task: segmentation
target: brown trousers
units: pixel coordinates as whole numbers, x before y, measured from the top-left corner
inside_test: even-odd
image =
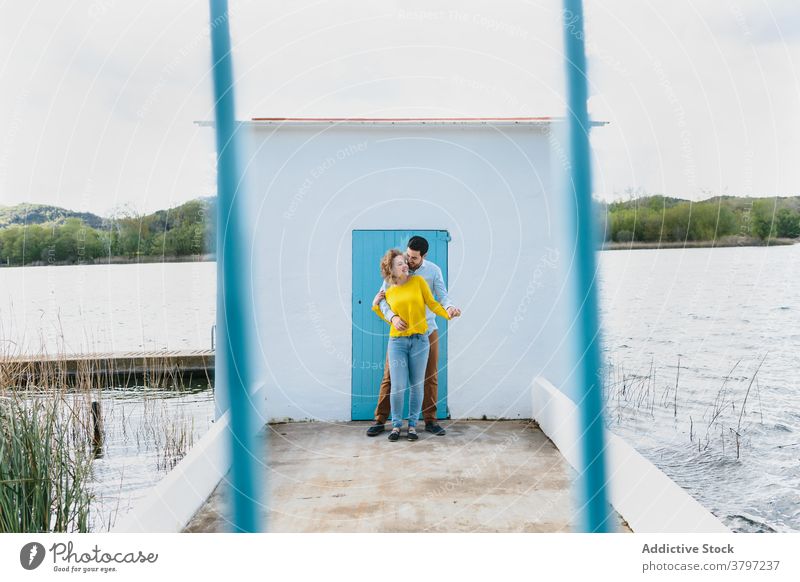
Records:
[[[424,389],[422,405],[422,417],[426,423],[434,423],[436,419],[438,394],[438,362],[439,350],[438,341],[439,335],[437,329],[429,335],[430,347],[429,356],[425,374]],[[375,423],[385,423],[387,419],[391,417],[391,406],[390,401],[391,387],[390,374],[387,350],[387,357],[385,365],[383,378],[381,382],[377,406],[375,412]]]

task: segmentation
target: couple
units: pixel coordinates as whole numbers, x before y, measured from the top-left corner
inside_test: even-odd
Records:
[[[421,411],[425,420],[425,430],[439,436],[444,435],[446,431],[436,423],[436,415],[438,384],[438,332],[434,314],[450,319],[460,316],[461,311],[450,303],[440,267],[424,259],[429,249],[428,241],[419,235],[409,239],[406,255],[396,249],[389,250],[382,258],[380,268],[384,282],[372,305],[373,311],[391,325],[387,359],[375,414],[375,424],[369,427],[367,436],[376,436],[385,430],[384,423],[391,409],[392,429],[388,437],[391,442],[399,440],[402,423],[403,400],[406,389],[410,390],[407,440],[417,440],[416,425]],[[436,297],[447,307],[443,308]]]

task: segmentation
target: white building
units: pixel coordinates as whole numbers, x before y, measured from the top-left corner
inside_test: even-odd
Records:
[[[440,365],[440,413],[455,418],[533,418],[577,473],[584,470],[583,428],[572,371],[579,359],[572,325],[578,307],[571,278],[574,260],[567,191],[554,178],[564,173],[562,141],[553,137],[562,123],[546,119],[330,120],[254,120],[243,124],[246,186],[244,204],[248,217],[256,339],[256,388],[251,393],[254,412],[272,419],[348,421],[371,418],[382,373],[388,327],[369,308],[380,285],[377,261],[388,246],[403,246],[411,234],[422,234],[432,243],[429,255],[447,272],[451,297],[465,314],[449,324]],[[637,532],[729,532],[722,523],[620,438],[605,431],[603,450],[609,459],[608,484],[610,500],[620,515]],[[180,532],[200,508],[219,502],[211,494],[231,467],[231,415],[226,413],[181,462],[114,530],[124,532]],[[326,453],[299,436],[280,439],[293,442],[281,452],[274,444],[271,452],[303,468],[300,477],[279,476],[292,497],[287,514],[313,524],[312,531],[328,531],[333,527],[320,496],[296,497],[297,487],[325,488],[338,482],[358,508],[373,506],[393,516],[383,502],[412,506],[420,499],[378,486],[381,504],[363,501],[371,488],[330,480],[337,469],[350,477],[377,473],[374,460],[351,454]],[[529,524],[532,517],[506,493],[494,499],[508,515]],[[421,447],[448,471],[459,471],[444,449]],[[553,508],[568,505],[566,491],[547,485]],[[345,527],[356,528],[376,518],[356,509]],[[543,501],[535,482],[521,496]],[[553,527],[553,512],[537,513],[534,517]],[[542,453],[518,448],[517,455],[538,457]],[[363,446],[380,447],[379,441],[362,439]],[[309,433],[315,435],[331,427],[316,425]],[[486,447],[486,440],[476,438],[474,444]],[[259,432],[264,426],[257,422],[250,429]]]
[[[370,420],[382,374],[388,326],[369,310],[380,283],[378,259],[390,247],[404,248],[409,235],[422,234],[432,243],[429,257],[445,270],[451,300],[464,311],[462,317],[447,324],[440,361],[440,418],[531,418],[530,385],[534,376],[544,376],[570,396],[570,376],[575,359],[570,331],[575,305],[568,279],[574,255],[564,190],[557,185],[566,163],[566,145],[557,137],[563,124],[550,118],[472,119],[254,119],[241,126],[246,199],[242,201],[252,225],[250,255],[257,334],[255,367],[258,379],[266,384],[269,419]],[[218,401],[219,411],[227,408],[226,402]]]

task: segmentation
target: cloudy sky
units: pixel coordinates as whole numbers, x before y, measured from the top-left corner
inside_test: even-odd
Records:
[[[215,191],[212,131],[194,126],[193,121],[212,118],[207,3],[195,1],[43,0],[6,3],[0,34],[0,204],[39,202],[103,214],[127,205],[145,213]],[[592,117],[612,122],[593,133],[596,195],[610,200],[620,197],[630,188],[694,199],[720,193],[765,196],[800,194],[800,4],[795,0],[678,0],[672,3],[637,0],[585,1]],[[344,0],[331,2],[239,0],[231,3],[238,116],[532,116],[565,114],[560,2],[493,0]]]

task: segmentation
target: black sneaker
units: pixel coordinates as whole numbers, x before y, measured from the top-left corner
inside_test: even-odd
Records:
[[[435,423],[425,423],[425,431],[433,434],[437,436],[442,436],[446,434],[446,430],[439,425]]]
[[[407,439],[410,441],[414,441],[418,440],[419,437],[414,427],[412,427],[408,429],[407,435]]]
[[[375,423],[368,428],[367,432],[367,436],[372,437],[376,436],[380,434],[385,431],[385,427],[383,423]]]
[[[399,440],[400,434],[400,430],[398,429],[393,429],[388,436],[388,440],[394,442]]]

